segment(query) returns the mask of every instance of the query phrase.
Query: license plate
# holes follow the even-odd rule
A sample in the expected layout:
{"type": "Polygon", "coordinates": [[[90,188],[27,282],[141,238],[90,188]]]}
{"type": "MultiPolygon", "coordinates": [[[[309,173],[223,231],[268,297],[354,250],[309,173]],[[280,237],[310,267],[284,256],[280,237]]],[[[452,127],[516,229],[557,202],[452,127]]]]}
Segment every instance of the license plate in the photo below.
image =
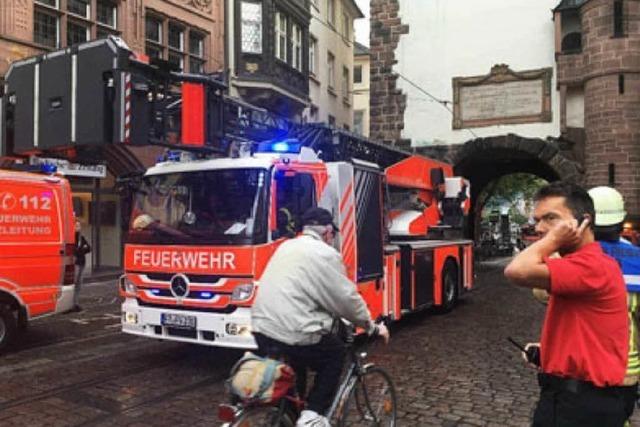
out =
{"type": "Polygon", "coordinates": [[[193,316],[179,314],[167,313],[163,313],[161,316],[161,322],[163,326],[168,326],[180,328],[185,329],[195,330],[197,323],[197,317],[193,316]]]}

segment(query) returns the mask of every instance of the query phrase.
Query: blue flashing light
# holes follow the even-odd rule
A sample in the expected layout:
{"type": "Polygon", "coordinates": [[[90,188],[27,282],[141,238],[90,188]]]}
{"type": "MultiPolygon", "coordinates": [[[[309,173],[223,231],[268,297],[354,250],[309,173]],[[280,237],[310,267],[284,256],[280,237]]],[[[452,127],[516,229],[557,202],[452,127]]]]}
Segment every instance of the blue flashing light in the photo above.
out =
{"type": "Polygon", "coordinates": [[[53,164],[49,163],[42,163],[40,166],[40,168],[41,172],[51,174],[55,173],[57,170],[57,166],[53,164]]]}
{"type": "Polygon", "coordinates": [[[153,289],[152,288],[151,293],[155,295],[159,295],[160,294],[160,290],[158,289],[153,289]]]}
{"type": "Polygon", "coordinates": [[[300,153],[302,145],[297,139],[287,139],[287,140],[263,142],[258,144],[256,151],[259,152],[285,153],[296,154],[300,153]]]}
{"type": "Polygon", "coordinates": [[[168,150],[170,151],[167,151],[166,156],[167,161],[173,161],[175,162],[180,161],[180,156],[181,156],[179,151],[172,150],[168,150]]]}
{"type": "Polygon", "coordinates": [[[272,147],[271,147],[274,152],[289,152],[291,148],[290,144],[286,142],[279,142],[272,144],[272,147]]]}
{"type": "Polygon", "coordinates": [[[209,299],[212,297],[212,293],[210,292],[200,292],[200,295],[202,298],[209,299]]]}

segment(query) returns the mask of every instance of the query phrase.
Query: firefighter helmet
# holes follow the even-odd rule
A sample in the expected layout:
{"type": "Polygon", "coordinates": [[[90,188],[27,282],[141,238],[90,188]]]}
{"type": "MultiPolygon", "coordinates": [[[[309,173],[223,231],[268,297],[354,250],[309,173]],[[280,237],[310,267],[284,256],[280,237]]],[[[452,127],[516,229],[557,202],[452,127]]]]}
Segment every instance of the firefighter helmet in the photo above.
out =
{"type": "Polygon", "coordinates": [[[594,203],[596,217],[595,218],[595,226],[608,226],[618,224],[623,222],[626,214],[624,207],[624,203],[622,195],[616,190],[613,188],[605,186],[591,188],[588,192],[594,203]]]}

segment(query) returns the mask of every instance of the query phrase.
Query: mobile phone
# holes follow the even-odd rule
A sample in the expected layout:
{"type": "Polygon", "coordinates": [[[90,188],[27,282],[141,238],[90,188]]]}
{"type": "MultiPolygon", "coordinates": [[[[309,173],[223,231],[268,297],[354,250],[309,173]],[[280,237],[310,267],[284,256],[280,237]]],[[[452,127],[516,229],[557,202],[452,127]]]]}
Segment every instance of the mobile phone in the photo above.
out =
{"type": "Polygon", "coordinates": [[[586,214],[581,217],[575,217],[577,221],[578,225],[578,229],[584,222],[584,221],[588,219],[588,216],[586,214]]]}

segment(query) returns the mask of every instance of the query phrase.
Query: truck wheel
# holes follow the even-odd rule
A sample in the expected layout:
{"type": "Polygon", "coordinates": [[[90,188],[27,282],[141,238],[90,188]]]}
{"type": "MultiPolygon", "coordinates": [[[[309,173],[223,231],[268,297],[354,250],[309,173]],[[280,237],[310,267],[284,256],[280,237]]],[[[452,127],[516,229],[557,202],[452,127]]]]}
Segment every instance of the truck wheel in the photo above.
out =
{"type": "Polygon", "coordinates": [[[12,342],[15,338],[17,329],[17,324],[15,316],[13,312],[10,307],[4,304],[0,304],[0,352],[6,349],[12,342]]]}
{"type": "Polygon", "coordinates": [[[450,312],[456,304],[458,299],[458,274],[456,264],[450,261],[445,264],[442,274],[442,305],[436,308],[436,311],[441,314],[450,312]]]}

